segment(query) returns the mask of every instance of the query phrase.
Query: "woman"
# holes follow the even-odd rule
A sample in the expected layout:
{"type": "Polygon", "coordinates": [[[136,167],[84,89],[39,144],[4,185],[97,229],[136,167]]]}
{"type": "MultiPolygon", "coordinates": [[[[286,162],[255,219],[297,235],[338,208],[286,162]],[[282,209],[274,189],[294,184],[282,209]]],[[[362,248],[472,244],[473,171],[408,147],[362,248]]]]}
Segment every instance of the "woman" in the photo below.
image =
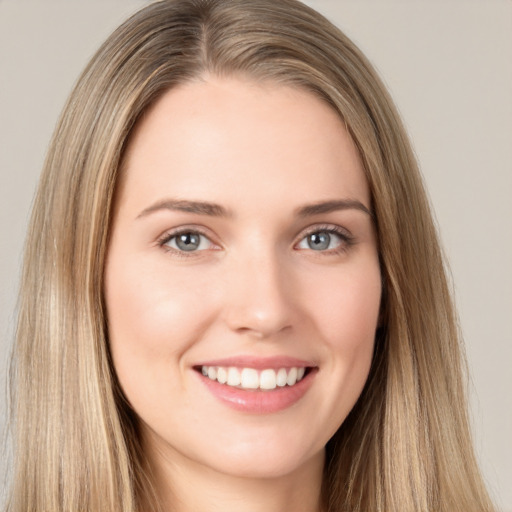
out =
{"type": "Polygon", "coordinates": [[[15,359],[16,468],[10,510],[183,510],[240,508],[250,510],[493,510],[480,479],[469,438],[457,329],[437,238],[412,152],[393,104],[368,62],[347,38],[314,11],[294,1],[166,1],[153,4],[131,18],[110,37],[85,70],[65,108],[50,149],[35,205],[26,252],[15,359]]]}

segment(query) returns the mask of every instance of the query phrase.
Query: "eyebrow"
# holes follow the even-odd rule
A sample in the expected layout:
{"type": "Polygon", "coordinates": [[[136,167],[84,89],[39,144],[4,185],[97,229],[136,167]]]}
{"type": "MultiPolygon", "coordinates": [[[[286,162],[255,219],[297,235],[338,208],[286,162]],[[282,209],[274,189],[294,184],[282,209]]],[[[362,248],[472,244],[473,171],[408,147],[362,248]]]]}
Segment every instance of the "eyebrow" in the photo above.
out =
{"type": "Polygon", "coordinates": [[[354,209],[364,212],[372,218],[374,217],[373,213],[360,201],[352,199],[343,199],[341,200],[330,200],[316,203],[304,206],[298,209],[295,213],[300,217],[305,217],[328,213],[341,210],[354,209]]]}
{"type": "MultiPolygon", "coordinates": [[[[201,201],[197,201],[173,199],[163,199],[144,209],[136,218],[141,218],[162,210],[168,210],[217,217],[228,217],[232,215],[227,209],[219,204],[201,201]]],[[[357,200],[349,199],[344,199],[340,200],[330,200],[311,204],[300,207],[295,211],[295,215],[302,217],[306,217],[343,210],[354,209],[361,211],[373,218],[373,214],[364,204],[357,200]]]]}
{"type": "Polygon", "coordinates": [[[182,200],[172,199],[165,199],[155,203],[142,211],[136,218],[141,218],[158,211],[163,210],[179,211],[188,213],[218,217],[226,217],[230,216],[229,211],[224,207],[214,203],[199,201],[182,200]]]}

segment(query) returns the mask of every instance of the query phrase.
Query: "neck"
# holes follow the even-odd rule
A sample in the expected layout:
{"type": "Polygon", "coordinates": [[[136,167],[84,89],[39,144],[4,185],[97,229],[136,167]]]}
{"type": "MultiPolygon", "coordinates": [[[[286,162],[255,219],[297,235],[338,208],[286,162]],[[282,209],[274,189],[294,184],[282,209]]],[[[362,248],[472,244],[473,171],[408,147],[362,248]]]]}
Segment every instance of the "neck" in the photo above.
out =
{"type": "Polygon", "coordinates": [[[322,508],[321,501],[321,489],[324,459],[324,453],[319,454],[288,474],[269,477],[254,477],[225,474],[187,460],[176,461],[174,456],[171,461],[161,453],[151,455],[151,471],[161,512],[189,512],[206,509],[210,512],[287,512],[320,512],[322,508]]]}

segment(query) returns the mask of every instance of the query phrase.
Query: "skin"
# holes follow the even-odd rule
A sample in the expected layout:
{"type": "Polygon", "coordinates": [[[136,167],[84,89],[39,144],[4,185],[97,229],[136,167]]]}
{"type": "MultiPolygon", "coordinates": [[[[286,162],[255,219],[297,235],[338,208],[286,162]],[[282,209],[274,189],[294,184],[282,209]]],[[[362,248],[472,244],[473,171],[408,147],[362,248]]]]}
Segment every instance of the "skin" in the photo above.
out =
{"type": "Polygon", "coordinates": [[[311,93],[283,86],[210,76],[168,91],[142,119],[131,138],[118,187],[105,275],[105,291],[113,362],[124,393],[140,419],[144,445],[154,473],[157,491],[164,506],[175,511],[208,510],[264,512],[319,510],[325,444],[343,422],[363,389],[370,367],[381,296],[381,282],[376,239],[370,211],[370,193],[358,153],[337,113],[311,93]],[[316,367],[309,389],[299,401],[279,412],[255,414],[232,409],[211,394],[194,368],[197,362],[242,355],[258,357],[289,356],[310,361],[316,367]],[[178,210],[161,206],[168,200],[210,202],[222,207],[224,215],[178,210]],[[203,232],[199,249],[185,253],[176,245],[175,230],[203,232]],[[298,214],[306,205],[338,200],[351,201],[346,208],[298,214]],[[337,229],[327,249],[310,248],[308,234],[337,229]]]}

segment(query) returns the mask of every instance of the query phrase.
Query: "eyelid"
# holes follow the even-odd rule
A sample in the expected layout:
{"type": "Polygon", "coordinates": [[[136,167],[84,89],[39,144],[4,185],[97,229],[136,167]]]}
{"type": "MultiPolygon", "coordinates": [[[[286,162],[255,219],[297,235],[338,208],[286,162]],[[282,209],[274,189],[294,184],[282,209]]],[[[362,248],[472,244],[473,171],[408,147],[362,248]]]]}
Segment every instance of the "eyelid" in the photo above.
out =
{"type": "MultiPolygon", "coordinates": [[[[215,236],[209,229],[196,225],[184,225],[167,230],[157,238],[156,243],[158,246],[167,251],[183,257],[190,257],[197,256],[205,250],[187,252],[178,250],[165,245],[170,240],[175,237],[185,233],[194,233],[206,237],[212,246],[211,250],[218,250],[222,248],[221,244],[215,241],[215,236]]],[[[343,243],[338,248],[322,251],[318,251],[319,253],[330,254],[341,252],[345,250],[356,242],[355,237],[344,227],[334,224],[322,223],[324,224],[315,224],[307,227],[300,232],[293,245],[294,249],[305,237],[318,232],[324,232],[333,233],[340,237],[343,243]]]]}
{"type": "Polygon", "coordinates": [[[345,228],[336,224],[321,223],[323,224],[316,224],[309,226],[303,230],[301,232],[297,238],[297,242],[301,240],[305,237],[314,233],[323,231],[330,232],[337,234],[343,238],[349,240],[355,239],[348,229],[345,228]]]}
{"type": "Polygon", "coordinates": [[[317,224],[306,227],[298,236],[294,244],[294,248],[306,237],[312,234],[320,232],[326,232],[335,234],[341,238],[343,242],[340,247],[323,251],[316,251],[320,254],[332,254],[341,252],[355,244],[356,240],[354,236],[350,232],[350,231],[343,227],[335,224],[317,224]]]}
{"type": "Polygon", "coordinates": [[[206,238],[212,246],[211,250],[217,250],[222,246],[213,240],[214,237],[210,230],[200,226],[194,225],[185,225],[167,230],[162,235],[157,238],[156,242],[158,246],[167,251],[180,256],[187,257],[198,256],[199,253],[204,252],[204,250],[196,251],[190,251],[189,253],[175,249],[166,245],[171,239],[181,234],[192,233],[197,234],[206,238]]]}

